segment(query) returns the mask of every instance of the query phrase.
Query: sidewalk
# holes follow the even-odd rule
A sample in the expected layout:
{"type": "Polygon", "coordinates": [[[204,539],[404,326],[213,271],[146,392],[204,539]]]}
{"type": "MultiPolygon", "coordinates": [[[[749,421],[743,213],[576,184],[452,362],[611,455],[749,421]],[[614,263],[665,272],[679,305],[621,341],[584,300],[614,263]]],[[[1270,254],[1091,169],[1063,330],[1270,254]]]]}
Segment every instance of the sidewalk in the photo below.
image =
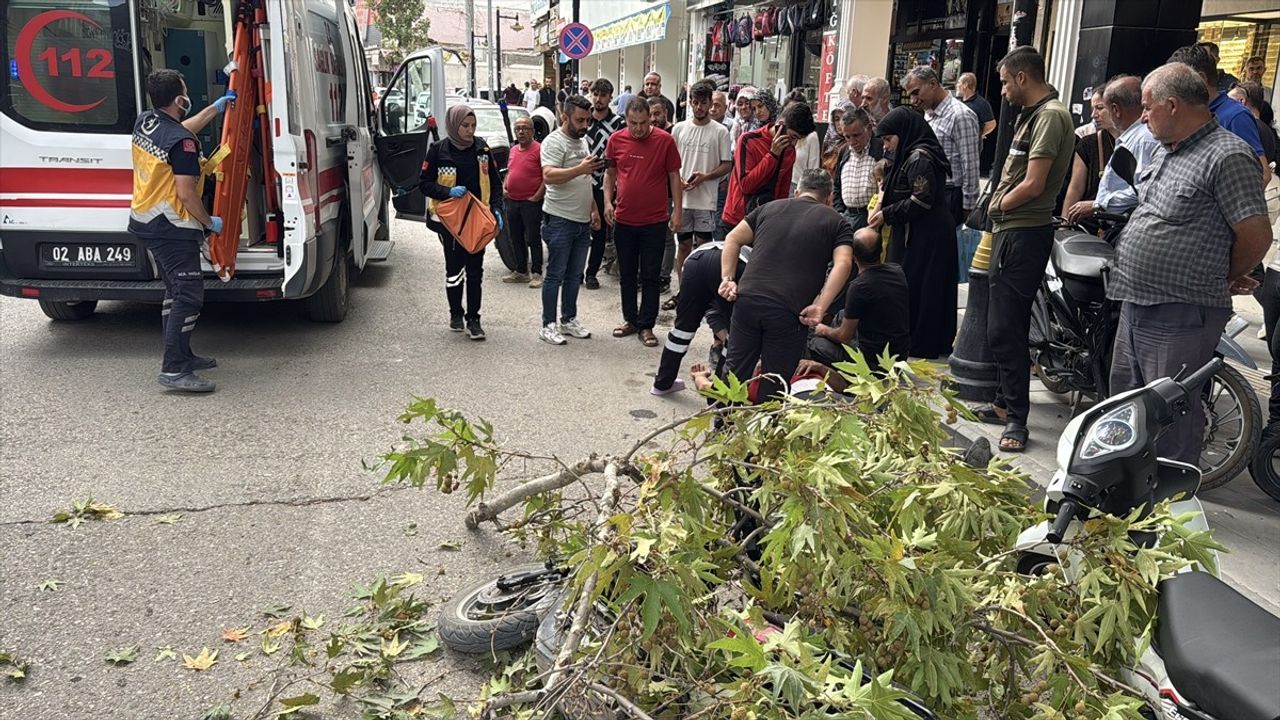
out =
{"type": "MultiPolygon", "coordinates": [[[[1265,495],[1245,472],[1220,488],[1203,492],[1199,496],[1216,539],[1232,551],[1221,556],[1222,575],[1230,584],[1274,614],[1280,616],[1280,504],[1265,495]]],[[[1024,454],[997,454],[1012,461],[1042,487],[1047,485],[1057,467],[1056,448],[1058,437],[1072,416],[1069,398],[1048,391],[1032,376],[1032,408],[1028,425],[1031,440],[1024,454]]],[[[1252,324],[1236,338],[1262,369],[1270,366],[1265,344],[1255,336],[1261,321],[1261,311],[1252,298],[1237,298],[1237,312],[1252,324]]],[[[970,441],[980,437],[988,437],[994,451],[998,446],[1000,427],[960,420],[953,429],[970,441]]],[[[963,315],[967,286],[961,284],[959,303],[963,315]]],[[[1257,386],[1261,373],[1247,373],[1257,386]]]]}

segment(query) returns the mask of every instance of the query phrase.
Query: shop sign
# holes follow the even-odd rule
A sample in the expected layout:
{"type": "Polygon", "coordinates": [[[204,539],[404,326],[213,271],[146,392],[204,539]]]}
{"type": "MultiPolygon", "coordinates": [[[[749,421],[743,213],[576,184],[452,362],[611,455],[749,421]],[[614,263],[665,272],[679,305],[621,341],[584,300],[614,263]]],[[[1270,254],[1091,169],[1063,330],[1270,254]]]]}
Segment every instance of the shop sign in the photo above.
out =
{"type": "Polygon", "coordinates": [[[668,24],[671,14],[670,3],[664,3],[660,6],[641,11],[593,28],[595,43],[593,52],[600,53],[636,45],[665,39],[668,24]]]}
{"type": "Polygon", "coordinates": [[[531,0],[531,18],[535,21],[550,13],[550,0],[531,0]]]}
{"type": "Polygon", "coordinates": [[[836,70],[836,58],[838,46],[838,32],[827,31],[823,33],[822,42],[821,69],[819,80],[817,103],[818,107],[817,117],[824,121],[829,117],[831,96],[836,70]]]}

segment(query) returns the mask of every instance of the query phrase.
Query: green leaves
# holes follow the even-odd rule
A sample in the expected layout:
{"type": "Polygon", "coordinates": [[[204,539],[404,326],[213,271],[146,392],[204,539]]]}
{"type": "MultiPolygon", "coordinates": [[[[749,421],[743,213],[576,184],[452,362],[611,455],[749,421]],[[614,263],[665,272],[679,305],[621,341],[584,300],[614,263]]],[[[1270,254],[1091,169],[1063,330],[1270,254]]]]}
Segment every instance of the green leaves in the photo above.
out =
{"type": "Polygon", "coordinates": [[[687,629],[689,622],[685,610],[686,601],[678,587],[670,582],[656,580],[640,575],[633,575],[629,589],[618,598],[618,603],[625,606],[642,596],[641,613],[643,620],[643,634],[641,639],[648,639],[653,635],[661,618],[663,609],[669,611],[682,629],[687,629]]]}
{"type": "Polygon", "coordinates": [[[18,656],[15,652],[9,651],[0,651],[0,674],[4,675],[9,682],[20,682],[26,679],[30,665],[28,661],[18,656]]]}
{"type": "Polygon", "coordinates": [[[117,666],[130,664],[137,660],[140,650],[139,646],[135,645],[126,647],[117,648],[109,652],[105,659],[107,662],[117,666]]]}
{"type": "Polygon", "coordinates": [[[110,504],[98,502],[90,498],[74,500],[71,509],[55,511],[52,517],[52,522],[63,524],[74,529],[87,520],[113,520],[121,518],[125,515],[110,504]]]}

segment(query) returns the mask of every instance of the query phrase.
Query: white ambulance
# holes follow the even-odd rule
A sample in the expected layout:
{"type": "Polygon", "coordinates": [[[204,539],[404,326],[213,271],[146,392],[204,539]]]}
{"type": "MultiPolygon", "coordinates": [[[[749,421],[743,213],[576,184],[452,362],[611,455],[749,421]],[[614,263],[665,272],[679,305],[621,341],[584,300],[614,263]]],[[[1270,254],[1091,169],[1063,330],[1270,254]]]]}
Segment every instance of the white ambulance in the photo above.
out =
{"type": "MultiPolygon", "coordinates": [[[[354,11],[345,0],[0,0],[0,38],[9,67],[0,85],[0,294],[38,300],[44,312],[56,321],[88,318],[100,300],[161,301],[164,291],[154,259],[127,231],[132,179],[130,143],[133,122],[146,105],[145,78],[154,68],[173,67],[184,74],[195,113],[224,94],[232,14],[254,4],[266,11],[261,31],[271,151],[266,158],[256,139],[234,278],[224,283],[206,263],[206,302],[305,299],[312,319],[335,322],[346,316],[349,276],[390,253],[387,205],[391,187],[413,186],[435,119],[445,113],[444,92],[429,93],[430,127],[405,128],[389,138],[379,127],[354,11]],[[267,210],[264,177],[274,184],[279,211],[267,210]],[[390,184],[380,171],[379,153],[392,153],[383,169],[399,168],[390,184]]],[[[439,49],[421,52],[410,69],[416,94],[444,87],[443,58],[439,49]]],[[[217,121],[198,136],[207,154],[219,144],[221,124],[217,121]]]]}

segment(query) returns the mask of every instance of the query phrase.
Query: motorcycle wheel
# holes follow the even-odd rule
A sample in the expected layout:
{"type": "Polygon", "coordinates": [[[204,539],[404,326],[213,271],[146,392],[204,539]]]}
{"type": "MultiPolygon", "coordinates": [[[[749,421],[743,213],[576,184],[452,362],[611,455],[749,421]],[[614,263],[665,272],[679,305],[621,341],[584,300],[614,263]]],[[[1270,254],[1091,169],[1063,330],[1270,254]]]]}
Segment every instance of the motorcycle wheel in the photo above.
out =
{"type": "Polygon", "coordinates": [[[1268,425],[1263,432],[1249,468],[1250,473],[1256,485],[1273,499],[1280,501],[1280,423],[1268,425]]]}
{"type": "Polygon", "coordinates": [[[1212,489],[1224,485],[1245,470],[1254,454],[1261,432],[1262,411],[1256,394],[1245,378],[1234,368],[1224,365],[1205,386],[1201,394],[1205,415],[1204,442],[1199,464],[1203,474],[1200,489],[1212,489]]]}
{"type": "Polygon", "coordinates": [[[527,644],[534,636],[540,622],[554,609],[565,579],[559,573],[532,581],[527,585],[508,590],[498,586],[499,580],[510,581],[525,576],[548,573],[544,565],[532,564],[523,566],[463,589],[441,608],[438,624],[438,636],[447,647],[464,654],[486,654],[527,644]]]}

